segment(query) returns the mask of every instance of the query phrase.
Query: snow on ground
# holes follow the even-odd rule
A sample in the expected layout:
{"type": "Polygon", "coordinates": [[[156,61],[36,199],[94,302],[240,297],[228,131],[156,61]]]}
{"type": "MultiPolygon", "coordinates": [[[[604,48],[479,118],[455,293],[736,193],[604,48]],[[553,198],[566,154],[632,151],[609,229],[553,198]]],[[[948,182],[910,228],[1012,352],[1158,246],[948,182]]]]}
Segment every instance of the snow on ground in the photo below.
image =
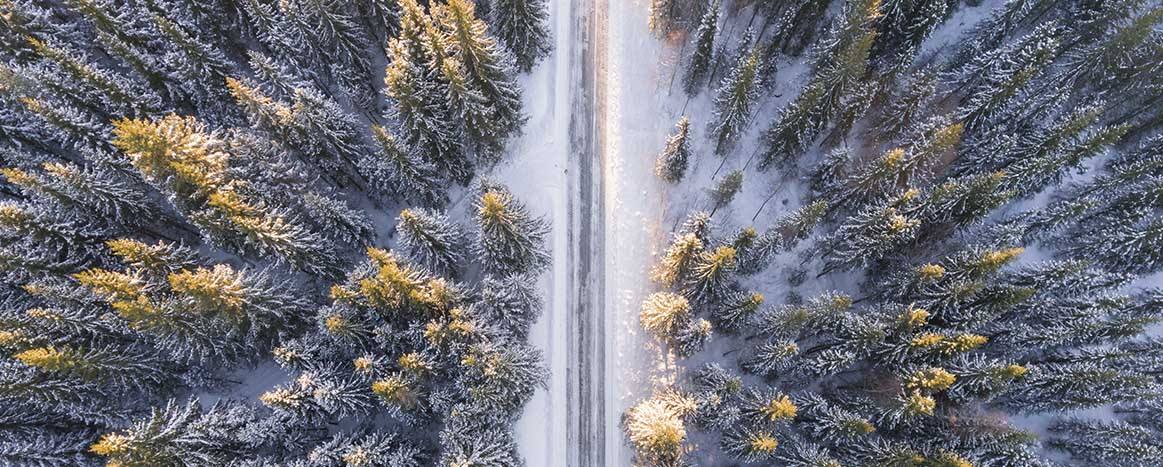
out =
{"type": "Polygon", "coordinates": [[[550,15],[555,44],[552,54],[522,80],[524,110],[529,119],[520,138],[509,147],[508,163],[494,169],[494,176],[509,186],[516,196],[527,204],[533,213],[545,216],[551,222],[552,233],[549,241],[553,259],[549,272],[540,281],[545,293],[545,307],[542,315],[531,330],[530,343],[541,350],[550,372],[547,388],[539,389],[515,425],[520,452],[529,466],[560,465],[566,451],[567,309],[566,304],[569,272],[566,257],[569,225],[567,207],[568,189],[566,175],[569,154],[570,68],[572,14],[569,1],[550,2],[550,15]]]}
{"type": "Polygon", "coordinates": [[[660,250],[666,247],[670,226],[663,222],[666,204],[665,189],[653,172],[654,160],[675,120],[676,101],[667,97],[666,85],[673,69],[658,60],[665,47],[648,29],[649,0],[599,0],[608,2],[607,74],[604,82],[606,97],[603,149],[605,160],[603,174],[605,187],[606,355],[606,460],[612,465],[628,465],[633,452],[620,433],[621,414],[631,405],[649,395],[655,383],[673,379],[673,365],[663,359],[662,354],[640,327],[638,317],[641,301],[654,290],[649,278],[649,272],[660,250]]]}

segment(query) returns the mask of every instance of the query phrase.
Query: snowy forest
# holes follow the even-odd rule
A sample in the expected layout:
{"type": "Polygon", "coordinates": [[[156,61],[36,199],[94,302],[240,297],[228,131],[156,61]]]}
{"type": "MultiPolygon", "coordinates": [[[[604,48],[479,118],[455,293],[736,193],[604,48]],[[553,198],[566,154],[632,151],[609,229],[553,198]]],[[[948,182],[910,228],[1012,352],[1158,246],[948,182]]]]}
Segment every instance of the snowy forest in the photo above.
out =
{"type": "Polygon", "coordinates": [[[639,323],[680,372],[626,409],[621,424],[639,465],[922,466],[1163,466],[1163,344],[1158,323],[1163,316],[1163,134],[1163,5],[1145,0],[806,0],[653,0],[648,28],[678,54],[656,57],[675,63],[660,85],[683,105],[667,140],[656,148],[656,175],[669,186],[673,225],[650,274],[654,287],[640,304],[639,323]],[[697,204],[674,201],[698,195],[697,204]]]}
{"type": "Polygon", "coordinates": [[[544,0],[451,1],[383,0],[5,0],[0,3],[0,176],[0,466],[507,466],[520,464],[511,424],[548,372],[539,351],[526,343],[526,333],[544,307],[534,279],[547,265],[545,220],[487,172],[505,158],[504,147],[526,124],[518,79],[549,53],[544,0]],[[285,375],[272,383],[247,377],[261,366],[279,366],[285,375]],[[228,397],[240,385],[257,386],[257,398],[228,397]]]}
{"type": "Polygon", "coordinates": [[[0,466],[223,467],[797,466],[802,467],[1155,467],[1163,463],[1163,5],[1154,0],[0,0],[0,466]]]}

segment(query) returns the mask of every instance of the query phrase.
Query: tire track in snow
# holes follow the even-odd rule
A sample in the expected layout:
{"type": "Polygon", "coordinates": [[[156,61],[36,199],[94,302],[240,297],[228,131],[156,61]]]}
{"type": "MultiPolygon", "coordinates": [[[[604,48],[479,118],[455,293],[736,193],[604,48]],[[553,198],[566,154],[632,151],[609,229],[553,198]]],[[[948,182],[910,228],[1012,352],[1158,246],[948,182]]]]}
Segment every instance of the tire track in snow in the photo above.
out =
{"type": "Polygon", "coordinates": [[[603,0],[571,0],[573,16],[573,78],[575,84],[571,103],[570,132],[570,198],[571,232],[569,260],[573,286],[570,291],[569,373],[567,377],[569,427],[567,431],[567,443],[570,450],[566,465],[578,467],[604,466],[608,438],[605,375],[606,370],[604,298],[605,284],[604,217],[602,133],[604,112],[603,108],[605,12],[603,0]]]}

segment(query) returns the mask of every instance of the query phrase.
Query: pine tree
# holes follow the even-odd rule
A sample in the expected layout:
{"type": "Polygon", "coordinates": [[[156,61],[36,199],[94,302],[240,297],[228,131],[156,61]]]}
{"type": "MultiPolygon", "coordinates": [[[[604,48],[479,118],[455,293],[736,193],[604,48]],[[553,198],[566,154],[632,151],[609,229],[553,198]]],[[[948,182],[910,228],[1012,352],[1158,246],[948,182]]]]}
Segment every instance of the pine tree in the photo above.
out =
{"type": "Polygon", "coordinates": [[[1029,372],[1008,391],[996,400],[999,405],[1023,412],[1051,410],[1063,410],[1092,407],[1109,403],[1137,399],[1152,390],[1151,377],[1133,372],[1126,372],[1101,367],[1093,363],[1071,363],[1063,364],[1051,363],[1029,367],[1029,372]]]}
{"type": "Polygon", "coordinates": [[[194,96],[200,107],[206,110],[198,115],[206,121],[232,123],[236,117],[224,104],[225,91],[222,86],[231,69],[230,63],[221,50],[201,40],[182,26],[159,14],[151,14],[152,22],[167,43],[165,58],[160,63],[164,64],[174,78],[182,82],[198,83],[194,90],[194,96]]]}
{"type": "Polygon", "coordinates": [[[707,79],[714,56],[714,44],[715,38],[718,33],[718,23],[720,11],[720,3],[716,0],[711,0],[699,22],[698,28],[694,34],[694,49],[683,76],[683,87],[686,94],[692,97],[698,93],[707,79]]]}
{"type": "Polygon", "coordinates": [[[496,323],[517,338],[522,338],[526,337],[535,320],[540,316],[544,305],[540,296],[535,279],[528,275],[513,275],[502,278],[489,277],[482,281],[480,285],[481,304],[485,309],[484,313],[489,316],[490,322],[496,323]]]}
{"type": "Polygon", "coordinates": [[[465,184],[471,177],[471,167],[462,151],[459,135],[447,105],[447,98],[439,82],[429,79],[423,68],[425,57],[415,55],[414,49],[421,45],[407,42],[401,38],[396,38],[389,45],[391,60],[384,79],[388,97],[392,99],[395,119],[400,122],[400,131],[406,144],[416,147],[427,161],[438,167],[452,179],[465,184]]]}
{"type": "Polygon", "coordinates": [[[709,321],[699,318],[689,322],[687,326],[680,330],[674,338],[676,356],[685,357],[690,357],[702,350],[711,339],[713,327],[709,321]]]}
{"type": "Polygon", "coordinates": [[[658,395],[643,401],[632,407],[627,411],[624,422],[625,429],[631,442],[635,446],[639,460],[656,465],[674,465],[681,461],[683,454],[683,445],[687,436],[686,425],[683,419],[688,410],[685,406],[690,402],[684,395],[672,393],[658,395]]]}
{"type": "Polygon", "coordinates": [[[462,382],[471,394],[470,399],[475,406],[488,409],[497,413],[513,416],[531,399],[536,388],[544,385],[548,375],[541,366],[542,357],[538,350],[523,344],[508,344],[503,347],[490,348],[480,346],[470,349],[463,364],[468,367],[462,382]]]}
{"type": "Polygon", "coordinates": [[[315,226],[315,230],[320,232],[331,241],[339,245],[365,246],[372,241],[375,235],[374,228],[371,222],[362,211],[350,208],[344,201],[316,192],[310,192],[303,195],[301,199],[303,208],[308,220],[315,226]]]}
{"type": "Polygon", "coordinates": [[[406,209],[400,212],[396,227],[400,244],[411,260],[423,265],[438,274],[446,274],[454,272],[461,267],[466,256],[465,250],[467,237],[456,224],[452,223],[446,215],[421,209],[406,209]]]}
{"type": "Polygon", "coordinates": [[[496,35],[515,56],[517,66],[521,71],[528,72],[541,59],[547,56],[551,49],[551,39],[547,26],[549,18],[546,3],[542,0],[495,0],[491,9],[491,23],[496,30],[496,35]]]}
{"type": "Polygon", "coordinates": [[[840,268],[850,269],[856,267],[866,266],[883,257],[915,236],[920,221],[902,213],[917,195],[915,191],[909,191],[896,199],[862,209],[843,223],[828,240],[825,272],[840,268]]]}
{"type": "Polygon", "coordinates": [[[71,377],[86,381],[112,384],[119,388],[143,389],[162,386],[170,377],[169,371],[156,359],[142,349],[108,346],[90,348],[45,346],[28,348],[12,356],[17,361],[45,372],[71,377]]]}
{"type": "Polygon", "coordinates": [[[272,207],[265,201],[245,191],[246,182],[231,180],[228,172],[231,156],[226,150],[225,142],[194,119],[171,115],[157,121],[123,120],[116,122],[114,144],[126,154],[133,165],[148,181],[169,192],[180,210],[184,211],[210,241],[253,254],[273,254],[281,260],[303,270],[326,274],[334,273],[337,263],[329,245],[318,234],[307,229],[284,208],[272,207]]]}
{"type": "Polygon", "coordinates": [[[149,418],[136,421],[124,431],[108,433],[90,447],[90,452],[119,465],[165,465],[187,463],[210,465],[241,458],[244,450],[241,440],[234,438],[233,431],[254,416],[244,411],[231,410],[230,404],[217,404],[204,414],[196,399],[182,405],[171,400],[163,409],[155,409],[149,418]]]}
{"type": "Polygon", "coordinates": [[[727,206],[741,190],[743,182],[743,174],[742,170],[736,170],[727,174],[717,182],[715,186],[709,193],[713,204],[712,214],[720,208],[727,206]]]}
{"type": "Polygon", "coordinates": [[[1003,49],[998,50],[980,59],[982,63],[976,70],[974,84],[969,93],[969,98],[959,110],[959,118],[965,121],[968,128],[975,129],[986,124],[999,110],[1025,87],[1032,80],[1042,73],[1059,52],[1060,42],[1056,39],[1052,27],[1040,27],[1029,34],[1003,49]]]}
{"type": "Polygon", "coordinates": [[[676,183],[682,180],[688,167],[691,154],[689,137],[690,121],[685,115],[676,123],[675,132],[667,140],[665,148],[658,156],[655,167],[655,173],[666,182],[676,183]]]}
{"type": "Polygon", "coordinates": [[[488,29],[484,22],[476,18],[473,3],[466,0],[454,0],[442,8],[437,8],[434,14],[444,30],[453,55],[465,69],[470,89],[479,94],[487,105],[486,110],[489,126],[478,130],[469,129],[487,153],[498,153],[507,139],[518,132],[524,121],[521,111],[520,90],[514,78],[515,73],[512,56],[499,46],[487,33],[488,29]]]}
{"type": "Polygon", "coordinates": [[[42,197],[80,216],[89,217],[96,224],[108,219],[116,224],[139,225],[147,219],[158,219],[163,215],[159,206],[147,194],[140,181],[128,177],[109,164],[102,164],[89,167],[82,167],[69,163],[47,162],[42,165],[43,172],[39,173],[13,168],[0,169],[0,174],[31,196],[42,197]]]}
{"type": "Polygon", "coordinates": [[[1049,428],[1053,434],[1049,444],[1055,449],[1065,451],[1073,458],[1092,465],[1110,466],[1117,465],[1146,465],[1163,461],[1163,448],[1152,431],[1144,427],[1119,421],[1109,422],[1072,418],[1056,420],[1049,428]]]}
{"type": "Polygon", "coordinates": [[[52,64],[72,82],[80,85],[85,100],[91,102],[95,101],[103,104],[106,108],[115,112],[115,116],[127,116],[155,111],[161,104],[160,98],[148,90],[133,82],[91,64],[90,60],[77,52],[66,48],[61,45],[29,37],[29,43],[33,52],[52,64]]]}
{"type": "Polygon", "coordinates": [[[924,224],[929,225],[945,224],[954,229],[974,224],[982,220],[994,210],[1013,197],[1016,193],[1010,190],[1005,190],[999,187],[1005,178],[1005,172],[998,172],[960,177],[952,179],[934,188],[924,202],[924,224]]]}
{"type": "Polygon", "coordinates": [[[801,94],[786,107],[762,136],[762,147],[759,167],[763,169],[793,160],[806,150],[824,127],[842,108],[841,103],[849,96],[863,89],[869,54],[876,37],[876,32],[871,26],[880,15],[880,1],[855,0],[848,3],[829,38],[820,45],[820,58],[810,81],[801,94]]]}
{"type": "Polygon", "coordinates": [[[1114,271],[1121,271],[1137,273],[1147,273],[1156,271],[1163,267],[1163,258],[1155,246],[1163,234],[1163,222],[1152,216],[1132,215],[1105,226],[1088,236],[1072,239],[1069,247],[1065,250],[1068,254],[1091,258],[1101,265],[1114,271]]]}
{"type": "Polygon", "coordinates": [[[224,263],[210,268],[199,268],[171,273],[166,277],[171,290],[183,299],[187,310],[216,315],[225,319],[245,333],[262,334],[292,327],[304,317],[309,307],[309,302],[292,294],[289,284],[272,283],[267,272],[237,271],[224,263]]]}
{"type": "Polygon", "coordinates": [[[913,60],[922,43],[947,17],[948,2],[937,0],[908,0],[884,2],[883,16],[880,20],[878,37],[871,55],[874,62],[881,62],[878,68],[888,71],[906,68],[913,60]]]}
{"type": "Polygon", "coordinates": [[[691,297],[700,302],[712,302],[717,303],[727,296],[731,289],[733,273],[737,267],[737,254],[735,248],[728,246],[721,246],[713,250],[703,252],[694,258],[688,281],[683,290],[691,297]]]}
{"type": "Polygon", "coordinates": [[[373,126],[372,131],[377,147],[375,153],[367,155],[358,162],[359,172],[364,176],[375,191],[400,199],[429,207],[440,207],[448,202],[447,196],[440,188],[441,181],[435,167],[431,164],[419,158],[415,152],[406,150],[391,132],[382,126],[373,126]]]}
{"type": "Polygon", "coordinates": [[[703,251],[704,244],[695,233],[686,233],[675,236],[660,262],[652,271],[651,276],[653,280],[665,286],[669,287],[684,281],[691,269],[698,254],[703,251]]]}
{"type": "Polygon", "coordinates": [[[893,90],[886,106],[881,110],[875,128],[875,135],[882,141],[894,141],[917,123],[923,120],[926,115],[936,93],[938,81],[938,75],[929,69],[921,69],[906,76],[900,84],[893,90]]]}
{"type": "Polygon", "coordinates": [[[1062,146],[1058,150],[1036,157],[1024,159],[1014,163],[1006,168],[1007,176],[1003,183],[1006,188],[1018,191],[1020,195],[1027,196],[1034,194],[1048,185],[1059,183],[1066,169],[1079,167],[1084,160],[1097,156],[1112,144],[1116,143],[1125,136],[1131,127],[1124,125],[1098,128],[1062,146]]]}
{"type": "Polygon", "coordinates": [[[661,339],[670,339],[688,324],[691,314],[690,305],[686,298],[677,294],[666,292],[659,292],[648,296],[643,303],[640,315],[640,321],[645,329],[661,339]]]}
{"type": "Polygon", "coordinates": [[[514,198],[505,187],[486,182],[481,185],[474,207],[478,231],[474,249],[483,262],[485,270],[490,273],[509,274],[528,272],[538,272],[548,265],[549,258],[543,248],[548,227],[543,219],[532,217],[525,206],[514,198]]]}
{"type": "Polygon", "coordinates": [[[517,443],[513,433],[491,420],[488,413],[476,408],[458,406],[454,411],[457,415],[447,422],[440,434],[440,440],[443,448],[439,465],[466,465],[494,467],[513,465],[520,463],[520,456],[517,450],[517,443]]]}
{"type": "Polygon", "coordinates": [[[279,10],[287,19],[285,23],[286,27],[295,29],[300,37],[311,38],[306,45],[313,47],[320,56],[334,54],[338,59],[332,66],[331,71],[339,83],[341,90],[359,106],[366,109],[371,109],[371,103],[374,98],[374,91],[370,88],[371,66],[365,54],[369,40],[366,33],[355,16],[342,5],[327,1],[301,1],[294,0],[279,4],[279,10]]]}
{"type": "Polygon", "coordinates": [[[761,65],[759,51],[757,47],[739,61],[729,75],[722,80],[715,101],[715,117],[708,130],[715,140],[715,154],[721,157],[725,157],[741,137],[753,109],[759,96],[758,89],[759,80],[758,71],[761,65]]]}
{"type": "Polygon", "coordinates": [[[714,309],[716,327],[729,332],[738,332],[743,330],[765,301],[764,296],[756,292],[735,292],[725,297],[722,304],[714,309]]]}
{"type": "Polygon", "coordinates": [[[1065,70],[1061,71],[1058,77],[1066,86],[1076,86],[1102,88],[1117,86],[1121,83],[1134,81],[1134,59],[1138,57],[1141,50],[1150,49],[1149,40],[1152,28],[1163,21],[1163,8],[1155,7],[1144,11],[1141,15],[1128,19],[1116,20],[1106,24],[1098,23],[1105,31],[1100,39],[1077,49],[1066,51],[1064,63],[1065,70]],[[1108,80],[1113,84],[1099,83],[1108,80]]]}

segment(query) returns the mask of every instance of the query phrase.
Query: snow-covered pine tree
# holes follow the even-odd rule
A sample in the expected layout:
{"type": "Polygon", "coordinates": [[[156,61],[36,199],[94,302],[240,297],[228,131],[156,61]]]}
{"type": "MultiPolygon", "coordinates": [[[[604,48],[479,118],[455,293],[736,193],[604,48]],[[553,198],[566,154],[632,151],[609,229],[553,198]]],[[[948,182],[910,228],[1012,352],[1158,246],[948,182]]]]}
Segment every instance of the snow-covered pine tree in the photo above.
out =
{"type": "Polygon", "coordinates": [[[870,55],[872,60],[881,72],[893,72],[905,69],[911,64],[922,43],[948,16],[949,2],[942,0],[905,0],[884,2],[882,8],[883,16],[879,19],[877,40],[870,55]]]}
{"type": "Polygon", "coordinates": [[[820,56],[811,79],[799,96],[784,108],[769,128],[763,133],[759,167],[762,169],[792,161],[808,148],[821,131],[841,108],[841,103],[848,96],[863,88],[865,76],[869,65],[869,54],[876,38],[875,23],[880,16],[880,2],[875,0],[853,0],[845,4],[845,9],[829,37],[818,47],[820,56]]]}
{"type": "Polygon", "coordinates": [[[906,75],[900,85],[893,89],[886,105],[879,110],[872,135],[882,141],[894,141],[917,123],[924,120],[928,113],[937,89],[938,75],[933,71],[926,69],[921,69],[906,75]]]}
{"type": "Polygon", "coordinates": [[[910,190],[884,202],[866,207],[842,223],[828,240],[825,247],[827,261],[826,272],[839,268],[848,269],[858,267],[867,267],[873,262],[882,258],[914,237],[920,224],[919,220],[906,214],[919,195],[915,190],[910,190]]]}
{"type": "Polygon", "coordinates": [[[292,216],[287,208],[273,206],[249,190],[245,180],[232,180],[229,173],[231,158],[224,140],[193,118],[171,115],[155,121],[123,120],[116,122],[114,145],[124,152],[133,166],[144,178],[169,194],[173,203],[198,227],[209,241],[250,254],[274,254],[277,258],[305,271],[327,274],[334,272],[338,262],[329,245],[319,234],[308,229],[292,216]]]}
{"type": "Polygon", "coordinates": [[[711,0],[704,13],[694,34],[694,49],[683,75],[683,88],[685,93],[692,97],[701,90],[710,70],[714,56],[715,46],[715,39],[718,33],[718,25],[720,10],[719,0],[711,0]]]}
{"type": "Polygon", "coordinates": [[[376,151],[372,154],[367,155],[359,161],[358,169],[376,192],[386,194],[397,199],[429,207],[440,207],[448,202],[447,196],[441,189],[441,179],[435,167],[422,159],[415,152],[407,150],[387,128],[380,126],[372,126],[372,133],[376,146],[376,151]]]}
{"type": "Polygon", "coordinates": [[[423,265],[435,273],[442,275],[455,275],[456,269],[466,258],[467,236],[457,224],[453,223],[445,214],[421,209],[404,209],[399,215],[396,228],[401,246],[411,260],[423,265]]]}
{"type": "Polygon", "coordinates": [[[782,217],[755,239],[754,243],[750,248],[743,250],[740,257],[738,270],[740,274],[749,275],[762,271],[768,266],[774,255],[793,249],[800,242],[808,237],[811,232],[823,219],[828,212],[828,203],[822,200],[816,200],[787,215],[782,217]]]}
{"type": "Polygon", "coordinates": [[[205,413],[196,399],[183,404],[171,400],[163,409],[155,409],[148,418],[137,421],[126,430],[106,434],[89,448],[91,452],[114,463],[124,465],[161,464],[187,462],[210,464],[245,458],[244,447],[234,431],[255,415],[246,411],[232,410],[232,404],[217,404],[205,413]]]}
{"type": "Polygon", "coordinates": [[[541,271],[548,263],[548,257],[542,248],[549,228],[544,219],[533,217],[524,204],[514,198],[505,187],[488,181],[481,183],[474,206],[477,229],[477,236],[474,246],[474,251],[481,259],[485,271],[497,274],[512,274],[541,271]]]}
{"type": "Polygon", "coordinates": [[[655,166],[655,173],[666,182],[673,183],[680,182],[684,176],[689,164],[691,153],[689,137],[690,125],[689,118],[684,115],[676,124],[674,133],[668,137],[665,147],[658,157],[655,166]]]}
{"type": "Polygon", "coordinates": [[[515,80],[515,70],[512,57],[489,36],[486,24],[475,16],[474,3],[467,0],[453,0],[435,10],[434,16],[447,36],[446,41],[452,50],[452,54],[464,69],[468,87],[482,98],[486,106],[488,125],[479,129],[469,128],[478,145],[478,152],[488,155],[485,160],[493,159],[498,156],[506,140],[517,133],[524,122],[521,112],[520,89],[515,80]]]}
{"type": "Polygon", "coordinates": [[[713,205],[711,215],[720,208],[727,206],[741,190],[743,183],[743,174],[742,170],[735,170],[721,177],[709,194],[713,205]]]}
{"type": "Polygon", "coordinates": [[[709,125],[708,132],[715,142],[714,154],[725,158],[739,141],[759,97],[759,70],[761,57],[759,48],[753,47],[735,66],[728,76],[724,77],[717,91],[714,120],[709,125]]]}
{"type": "Polygon", "coordinates": [[[551,37],[548,30],[549,15],[545,0],[493,0],[490,11],[491,15],[491,23],[496,30],[496,35],[514,55],[517,67],[521,70],[527,72],[539,61],[548,55],[551,49],[551,37]]]}
{"type": "Polygon", "coordinates": [[[384,79],[386,93],[393,103],[391,115],[399,124],[399,131],[405,143],[416,148],[428,162],[440,168],[447,176],[463,184],[471,178],[472,168],[463,152],[461,136],[447,101],[447,84],[436,77],[443,73],[442,64],[444,50],[429,50],[429,40],[443,42],[431,20],[413,0],[402,0],[401,35],[390,42],[388,47],[390,61],[384,79]]]}
{"type": "Polygon", "coordinates": [[[968,128],[973,129],[983,126],[1007,103],[1031,82],[1045,71],[1047,67],[1060,53],[1060,43],[1056,36],[1054,24],[1047,24],[1036,29],[1027,35],[1002,48],[978,58],[975,72],[966,82],[972,85],[965,100],[959,110],[958,117],[963,120],[968,128]]]}

